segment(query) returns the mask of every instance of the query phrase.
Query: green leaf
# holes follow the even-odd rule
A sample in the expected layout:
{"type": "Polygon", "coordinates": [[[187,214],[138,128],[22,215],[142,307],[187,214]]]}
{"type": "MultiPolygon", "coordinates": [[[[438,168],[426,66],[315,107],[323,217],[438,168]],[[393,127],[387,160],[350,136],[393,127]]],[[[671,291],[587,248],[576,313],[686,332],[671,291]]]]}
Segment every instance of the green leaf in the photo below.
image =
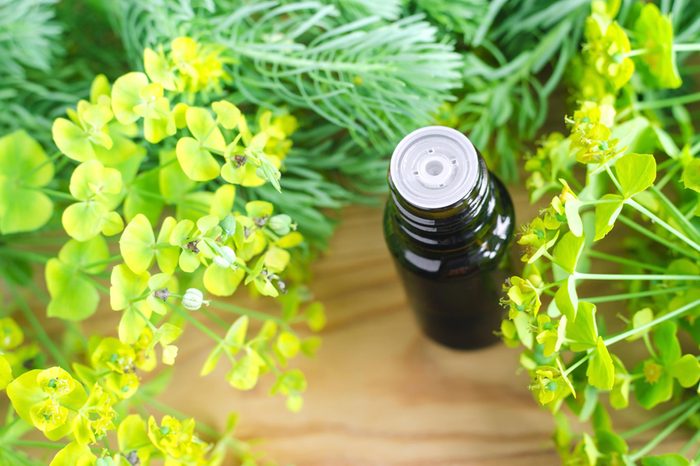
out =
{"type": "Polygon", "coordinates": [[[694,354],[686,354],[670,365],[669,370],[670,375],[678,380],[681,386],[687,388],[691,387],[697,384],[700,379],[700,363],[694,354]]]}
{"type": "Polygon", "coordinates": [[[579,302],[576,290],[576,281],[573,275],[569,275],[567,278],[566,286],[560,286],[555,294],[554,299],[556,305],[560,312],[566,316],[570,320],[575,320],[579,302]]]}
{"type": "Polygon", "coordinates": [[[613,194],[606,194],[600,199],[607,202],[596,204],[595,209],[595,235],[594,240],[597,241],[603,238],[611,231],[618,216],[621,211],[624,204],[624,200],[622,196],[613,194]]]}
{"type": "Polygon", "coordinates": [[[207,109],[199,107],[189,107],[186,112],[186,120],[188,128],[196,140],[205,148],[223,152],[226,148],[226,143],[221,130],[217,127],[216,123],[211,114],[207,109]]]}
{"type": "Polygon", "coordinates": [[[149,48],[144,48],[144,69],[148,76],[152,81],[160,84],[165,89],[172,91],[176,91],[176,86],[175,82],[176,78],[169,65],[161,49],[160,54],[149,48]]]}
{"type": "Polygon", "coordinates": [[[146,74],[139,72],[130,72],[118,78],[113,85],[111,99],[112,108],[115,117],[121,124],[130,124],[135,122],[141,117],[135,112],[134,108],[141,103],[141,91],[149,84],[146,74]]]}
{"type": "Polygon", "coordinates": [[[178,247],[170,245],[169,239],[177,223],[174,217],[167,217],[163,220],[156,242],[157,246],[155,251],[156,261],[160,270],[165,273],[169,274],[173,274],[177,267],[180,253],[180,249],[178,247]]]}
{"type": "Polygon", "coordinates": [[[89,138],[89,134],[73,122],[64,118],[58,118],[53,122],[52,129],[52,138],[58,148],[63,154],[72,159],[81,162],[93,159],[96,157],[95,151],[89,138]]]}
{"type": "Polygon", "coordinates": [[[108,212],[102,205],[94,201],[85,201],[70,205],[64,211],[62,215],[62,224],[67,234],[78,241],[87,241],[100,234],[104,225],[108,212]]]}
{"type": "Polygon", "coordinates": [[[110,303],[113,310],[124,310],[135,300],[141,298],[148,285],[149,275],[147,272],[140,274],[136,274],[124,264],[119,264],[112,269],[111,277],[110,298],[110,303]]]}
{"type": "Polygon", "coordinates": [[[240,110],[235,105],[227,101],[223,100],[212,103],[212,108],[217,117],[217,122],[223,127],[230,130],[235,128],[238,124],[240,120],[241,114],[240,110]]]}
{"type": "Polygon", "coordinates": [[[277,339],[276,347],[282,355],[286,358],[292,358],[297,355],[300,349],[301,344],[299,338],[294,334],[290,332],[285,331],[280,333],[277,339]]]}
{"type": "Polygon", "coordinates": [[[210,352],[202,367],[200,371],[200,376],[203,377],[211,373],[216,367],[220,358],[224,355],[222,348],[218,345],[214,350],[210,352]]]}
{"type": "Polygon", "coordinates": [[[59,252],[58,257],[62,262],[72,265],[90,274],[94,274],[102,272],[107,267],[105,262],[109,257],[109,250],[105,240],[102,236],[98,236],[88,241],[82,242],[74,240],[70,240],[63,246],[59,252]]]}
{"type": "Polygon", "coordinates": [[[565,202],[565,213],[568,225],[570,230],[574,235],[578,237],[582,236],[583,232],[583,225],[579,211],[582,203],[577,199],[573,198],[569,199],[565,202]]]}
{"type": "Polygon", "coordinates": [[[136,274],[140,274],[148,270],[154,258],[156,242],[153,230],[149,221],[144,215],[138,213],[129,223],[124,230],[119,242],[120,251],[126,265],[136,274]]]}
{"type": "Polygon", "coordinates": [[[572,232],[567,232],[558,242],[555,247],[553,254],[554,262],[567,272],[570,273],[574,273],[577,264],[584,244],[584,238],[575,236],[572,232]]]}
{"type": "Polygon", "coordinates": [[[677,337],[677,326],[675,322],[671,321],[666,321],[656,326],[653,332],[653,339],[654,343],[657,348],[660,360],[664,366],[669,366],[677,361],[681,356],[681,349],[679,341],[677,337]]]}
{"type": "Polygon", "coordinates": [[[693,190],[700,193],[700,158],[694,158],[687,163],[684,167],[683,172],[682,179],[685,187],[693,190]]]}
{"type": "Polygon", "coordinates": [[[47,288],[51,299],[47,307],[47,316],[73,321],[80,321],[95,313],[99,302],[99,294],[92,280],[84,276],[78,267],[64,262],[58,259],[50,259],[47,263],[45,269],[45,276],[47,288]]]}
{"type": "Polygon", "coordinates": [[[641,462],[642,466],[690,466],[690,462],[685,458],[677,454],[666,454],[664,455],[656,456],[652,456],[642,457],[641,462]]]}
{"type": "Polygon", "coordinates": [[[241,390],[249,390],[255,387],[257,383],[259,375],[259,366],[255,359],[247,355],[240,358],[234,363],[230,372],[227,377],[227,379],[234,388],[241,390]]]}
{"type": "Polygon", "coordinates": [[[652,185],[656,177],[656,163],[653,155],[647,154],[633,154],[622,156],[615,164],[615,169],[616,175],[621,187],[623,196],[629,198],[636,194],[645,190],[652,185]]]}
{"type": "Polygon", "coordinates": [[[571,350],[576,352],[583,351],[596,347],[598,343],[598,332],[595,320],[596,310],[596,306],[588,302],[580,301],[577,310],[575,319],[571,320],[567,320],[566,331],[566,338],[571,350]]]}
{"type": "Polygon", "coordinates": [[[160,192],[159,179],[159,175],[158,171],[150,171],[139,174],[130,185],[124,203],[124,214],[128,220],[133,219],[136,215],[141,214],[145,215],[151,223],[155,225],[158,221],[165,205],[160,192]]]}
{"type": "Polygon", "coordinates": [[[602,337],[598,336],[596,347],[592,352],[589,360],[586,374],[590,384],[595,387],[604,390],[609,390],[613,388],[615,377],[615,373],[612,360],[602,337]]]}
{"type": "Polygon", "coordinates": [[[246,335],[249,323],[249,318],[246,316],[241,316],[233,323],[227,332],[224,339],[225,342],[234,347],[241,347],[245,342],[246,335]]]}
{"type": "Polygon", "coordinates": [[[217,178],[220,171],[220,167],[218,163],[209,151],[202,147],[200,143],[195,139],[188,137],[183,137],[178,142],[176,146],[176,153],[178,161],[184,173],[191,179],[195,181],[208,181],[217,178]]]}
{"type": "Polygon", "coordinates": [[[323,304],[319,301],[315,301],[309,305],[306,309],[304,313],[308,325],[311,330],[317,332],[322,330],[325,326],[327,321],[326,318],[325,308],[323,304]]]}
{"type": "MultiPolygon", "coordinates": [[[[641,327],[647,324],[653,320],[653,311],[649,308],[644,308],[634,313],[632,320],[632,327],[637,328],[641,327]]],[[[637,333],[627,338],[628,341],[632,341],[637,339],[648,333],[648,330],[637,333]]]]}
{"type": "Polygon", "coordinates": [[[4,355],[0,355],[0,390],[4,390],[7,386],[13,379],[12,368],[4,355]]]}
{"type": "MultiPolygon", "coordinates": [[[[641,376],[634,381],[634,393],[637,400],[642,407],[648,410],[661,403],[670,400],[673,394],[673,379],[664,367],[658,366],[660,373],[656,379],[652,382],[647,381],[643,369],[641,376]]],[[[653,361],[649,361],[653,364],[653,361]]]]}
{"type": "Polygon", "coordinates": [[[272,203],[265,201],[251,201],[245,204],[245,209],[248,216],[254,219],[266,219],[273,215],[274,207],[272,203]]]}
{"type": "Polygon", "coordinates": [[[152,444],[148,437],[146,423],[139,415],[132,414],[125,417],[119,424],[117,433],[119,449],[124,452],[137,451],[139,458],[146,459],[149,457],[149,449],[152,448],[152,444]]]}
{"type": "Polygon", "coordinates": [[[69,189],[73,197],[83,201],[94,200],[101,203],[108,210],[113,210],[119,204],[120,200],[119,194],[122,188],[122,174],[116,169],[106,167],[97,160],[89,160],[76,167],[71,176],[69,189]]]}
{"type": "Polygon", "coordinates": [[[118,329],[119,340],[130,345],[136,343],[147,325],[146,321],[150,316],[150,308],[142,301],[126,308],[122,313],[118,329]]]}
{"type": "Polygon", "coordinates": [[[207,291],[217,296],[230,296],[235,292],[245,276],[245,270],[241,268],[223,267],[213,261],[206,269],[203,278],[203,283],[207,291]]]}
{"type": "Polygon", "coordinates": [[[635,58],[639,64],[644,76],[657,87],[673,89],[680,87],[682,83],[677,67],[673,45],[674,40],[673,27],[670,17],[662,15],[658,7],[652,3],[645,3],[634,26],[637,47],[645,52],[635,58]]]}
{"type": "Polygon", "coordinates": [[[54,178],[54,166],[40,145],[24,131],[17,131],[0,138],[0,233],[5,234],[37,230],[47,223],[53,213],[53,203],[40,189],[45,186],[54,178]]]}
{"type": "Polygon", "coordinates": [[[86,445],[81,445],[77,442],[72,442],[68,444],[57,453],[49,464],[49,466],[96,466],[97,457],[92,452],[90,448],[86,445]]]}

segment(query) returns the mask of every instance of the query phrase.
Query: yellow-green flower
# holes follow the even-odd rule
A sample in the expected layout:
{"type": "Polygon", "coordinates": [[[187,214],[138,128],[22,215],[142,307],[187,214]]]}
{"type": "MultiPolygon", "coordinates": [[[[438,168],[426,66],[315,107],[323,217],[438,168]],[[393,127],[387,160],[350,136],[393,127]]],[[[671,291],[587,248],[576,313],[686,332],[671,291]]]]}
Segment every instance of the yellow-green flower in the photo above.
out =
{"type": "Polygon", "coordinates": [[[661,88],[677,88],[681,86],[682,81],[677,68],[675,54],[673,50],[674,35],[672,22],[668,16],[662,15],[657,6],[652,3],[646,3],[643,7],[634,27],[637,46],[643,51],[637,58],[642,74],[648,81],[661,88]]]}
{"type": "Polygon", "coordinates": [[[7,387],[7,393],[15,410],[22,419],[31,424],[41,431],[51,440],[56,440],[70,433],[72,428],[72,421],[87,399],[87,395],[82,385],[63,369],[58,367],[53,367],[45,370],[31,370],[14,379],[7,387]]]}
{"type": "Polygon", "coordinates": [[[585,31],[586,41],[584,52],[587,63],[592,66],[599,75],[607,79],[611,87],[611,92],[616,92],[628,82],[634,72],[634,63],[628,55],[631,49],[629,40],[625,32],[619,24],[613,21],[607,25],[593,17],[589,17],[586,22],[585,31]]]}
{"type": "Polygon", "coordinates": [[[12,350],[20,346],[24,341],[24,333],[18,324],[10,317],[0,318],[0,351],[7,351],[12,350]]]}
{"type": "Polygon", "coordinates": [[[190,418],[182,421],[167,415],[162,418],[160,426],[152,415],[148,421],[148,437],[154,446],[163,453],[166,459],[165,465],[176,466],[203,465],[207,463],[206,455],[211,446],[198,438],[195,433],[195,420],[190,418]]]}

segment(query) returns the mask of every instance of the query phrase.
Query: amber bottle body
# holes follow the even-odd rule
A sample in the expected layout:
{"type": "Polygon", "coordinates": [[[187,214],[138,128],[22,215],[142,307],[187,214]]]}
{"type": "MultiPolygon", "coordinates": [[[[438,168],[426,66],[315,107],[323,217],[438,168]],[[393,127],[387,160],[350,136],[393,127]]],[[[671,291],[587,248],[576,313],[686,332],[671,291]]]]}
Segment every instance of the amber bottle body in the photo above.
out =
{"type": "Polygon", "coordinates": [[[507,276],[510,265],[508,252],[514,232],[514,210],[509,194],[501,182],[487,170],[480,156],[477,182],[464,196],[462,200],[448,207],[436,209],[417,208],[403,199],[389,177],[390,195],[386,205],[384,220],[385,238],[410,303],[425,334],[440,344],[457,349],[472,349],[486,346],[497,341],[496,333],[502,316],[499,302],[503,282],[507,276]]]}

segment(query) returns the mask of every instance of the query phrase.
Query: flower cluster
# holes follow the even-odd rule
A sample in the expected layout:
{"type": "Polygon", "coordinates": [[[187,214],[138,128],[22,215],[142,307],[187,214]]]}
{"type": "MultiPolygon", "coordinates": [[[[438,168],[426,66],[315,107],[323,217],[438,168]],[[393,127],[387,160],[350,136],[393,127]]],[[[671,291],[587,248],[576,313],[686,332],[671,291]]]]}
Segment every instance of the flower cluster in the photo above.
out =
{"type": "MultiPolygon", "coordinates": [[[[666,106],[682,104],[682,97],[649,102],[648,90],[680,85],[673,54],[672,22],[651,3],[645,3],[627,17],[633,28],[624,28],[614,20],[620,2],[593,1],[593,12],[586,25],[586,43],[580,63],[586,75],[579,74],[577,110],[566,121],[572,131],[567,138],[557,132],[544,139],[538,151],[525,164],[531,175],[527,185],[535,199],[563,184],[563,191],[524,228],[518,243],[524,248],[522,275],[509,278],[504,288],[507,317],[500,326],[505,344],[522,347],[521,364],[531,376],[530,388],[536,400],[556,413],[565,405],[583,421],[591,421],[593,429],[574,440],[565,416],[557,415],[556,443],[565,464],[634,464],[646,454],[684,420],[689,420],[700,407],[696,391],[700,377],[700,363],[696,354],[686,353],[680,343],[683,331],[696,342],[700,341],[697,319],[700,308],[700,234],[697,227],[698,162],[691,147],[678,148],[678,139],[659,126],[666,106]],[[626,438],[614,432],[607,409],[624,409],[634,402],[645,409],[668,405],[674,400],[681,404],[673,408],[675,420],[645,447],[633,452],[626,438]],[[648,354],[628,367],[616,345],[642,339],[648,354]],[[605,240],[620,222],[629,228],[624,242],[617,235],[615,252],[626,246],[632,253],[622,256],[613,253],[605,240]],[[610,324],[604,303],[616,303],[611,309],[621,322],[610,324]],[[662,150],[669,159],[657,166],[657,157],[644,152],[662,150]],[[582,286],[590,282],[616,284],[610,295],[606,286],[582,286]],[[583,182],[575,176],[574,162],[582,163],[583,182]],[[632,30],[632,43],[642,48],[632,51],[626,31],[632,30]],[[674,202],[664,192],[675,189],[674,202]],[[604,273],[593,273],[603,263],[604,273]],[[601,393],[606,393],[608,402],[601,402],[601,393]],[[657,181],[657,174],[665,170],[666,174],[657,181]]],[[[692,464],[677,454],[651,458],[648,464],[692,464]]],[[[681,126],[685,109],[673,108],[681,126]]],[[[652,419],[650,426],[663,422],[652,419]]]]}
{"type": "MultiPolygon", "coordinates": [[[[274,379],[270,393],[284,396],[289,410],[300,410],[307,381],[301,371],[290,367],[289,361],[301,354],[312,356],[320,345],[319,337],[304,335],[298,324],[304,322],[312,333],[325,326],[324,306],[309,302],[309,293],[287,269],[303,267],[305,242],[293,219],[257,197],[252,189],[268,182],[279,191],[280,168],[291,147],[290,135],[297,129],[294,117],[260,109],[252,118],[231,102],[215,98],[227,76],[220,47],[181,36],[165,48],[144,50],[144,72],[130,72],[110,83],[103,75],[94,79],[89,98],[53,122],[52,133],[58,152],[50,157],[28,134],[18,131],[0,139],[0,165],[11,166],[13,154],[23,153],[23,162],[0,176],[0,228],[2,234],[36,230],[52,219],[53,196],[65,205],[59,219],[69,238],[54,257],[45,258],[45,276],[49,297],[47,315],[67,321],[81,322],[96,312],[103,294],[108,294],[110,308],[120,313],[118,337],[75,338],[71,350],[84,355],[85,364],[66,362],[61,349],[48,345],[58,365],[48,367],[36,344],[24,344],[24,330],[10,317],[0,318],[0,389],[6,388],[16,415],[60,447],[51,466],[95,465],[130,466],[155,462],[175,466],[220,465],[230,449],[254,466],[257,455],[228,438],[232,425],[217,444],[206,443],[195,431],[195,420],[165,415],[160,421],[130,413],[133,407],[153,399],[144,385],[144,375],[177,362],[177,340],[189,325],[213,340],[214,348],[201,371],[203,376],[211,373],[223,355],[232,367],[225,379],[236,389],[249,390],[268,372],[274,379]],[[240,286],[247,286],[253,294],[277,298],[283,306],[281,317],[213,299],[233,295],[240,286]],[[247,335],[251,318],[261,322],[257,335],[247,335]],[[54,180],[55,171],[67,167],[70,176],[54,180]],[[111,447],[107,439],[116,431],[119,447],[111,447]],[[221,313],[231,313],[236,317],[226,320],[221,313]]],[[[157,380],[163,372],[148,379],[157,380]]]]}

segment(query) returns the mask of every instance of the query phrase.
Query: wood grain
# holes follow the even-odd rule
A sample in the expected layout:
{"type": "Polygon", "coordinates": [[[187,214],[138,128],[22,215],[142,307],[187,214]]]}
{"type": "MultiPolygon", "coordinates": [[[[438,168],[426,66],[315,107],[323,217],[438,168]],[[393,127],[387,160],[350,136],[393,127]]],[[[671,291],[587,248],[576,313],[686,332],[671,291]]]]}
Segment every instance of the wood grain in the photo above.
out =
{"type": "MultiPolygon", "coordinates": [[[[323,345],[317,357],[300,365],[307,375],[309,386],[303,411],[297,415],[283,411],[283,399],[267,396],[265,384],[248,394],[234,391],[222,380],[223,370],[199,381],[194,377],[210,346],[191,331],[182,343],[175,378],[162,400],[221,427],[229,410],[241,413],[240,433],[244,438],[264,437],[264,447],[275,460],[303,465],[544,465],[558,462],[549,440],[553,426],[550,414],[536,406],[527,389],[528,377],[517,373],[517,352],[498,345],[480,351],[458,352],[441,347],[422,337],[409,309],[383,241],[380,208],[349,208],[343,213],[343,223],[333,240],[328,254],[316,263],[311,289],[327,308],[329,323],[323,334],[323,345]]],[[[526,217],[534,213],[520,191],[517,200],[519,216],[526,217]]]]}
{"type": "MultiPolygon", "coordinates": [[[[535,403],[527,388],[529,381],[527,375],[518,371],[518,352],[499,345],[473,352],[452,351],[432,343],[419,332],[383,241],[380,208],[355,207],[344,210],[341,224],[326,254],[315,263],[311,290],[325,304],[329,320],[317,358],[296,363],[305,373],[309,384],[303,411],[296,415],[285,410],[283,397],[268,397],[269,380],[249,392],[236,391],[223,379],[228,368],[224,364],[206,378],[199,378],[199,371],[214,343],[191,326],[179,342],[180,350],[172,382],[159,400],[201,421],[223,430],[229,412],[240,413],[238,437],[259,440],[259,447],[278,463],[305,466],[385,466],[488,466],[540,466],[560,463],[550,440],[553,424],[551,415],[535,403]]],[[[86,324],[87,334],[113,335],[119,316],[104,305],[86,324]]],[[[532,217],[537,210],[528,204],[524,189],[512,188],[520,223],[532,217]]],[[[253,300],[240,293],[232,299],[237,303],[265,311],[276,307],[272,300],[253,300]]],[[[646,415],[632,410],[624,412],[620,426],[633,425],[646,415]]],[[[677,447],[677,442],[667,446],[667,451],[677,447]]],[[[38,300],[34,309],[44,309],[38,300]]]]}
{"type": "MultiPolygon", "coordinates": [[[[382,239],[381,209],[353,207],[343,211],[343,221],[326,255],[315,264],[311,289],[326,306],[329,320],[318,357],[299,363],[310,383],[301,414],[285,412],[283,398],[267,396],[268,385],[264,383],[253,391],[244,393],[232,390],[223,379],[226,370],[220,370],[202,380],[195,377],[212,344],[190,331],[183,341],[174,379],[162,400],[220,428],[230,410],[241,414],[238,434],[244,438],[262,438],[261,447],[282,464],[291,463],[301,466],[425,466],[540,466],[560,463],[551,441],[553,421],[550,413],[536,404],[528,390],[529,377],[518,370],[518,352],[498,344],[480,351],[462,352],[446,349],[426,339],[417,327],[382,239]]],[[[536,215],[537,208],[529,205],[523,188],[512,188],[520,223],[536,215]]],[[[623,429],[637,424],[650,414],[631,409],[618,416],[615,427],[623,429]]],[[[676,441],[665,444],[663,451],[673,451],[688,434],[681,434],[676,441]]],[[[246,303],[259,308],[263,302],[246,303]]]]}

